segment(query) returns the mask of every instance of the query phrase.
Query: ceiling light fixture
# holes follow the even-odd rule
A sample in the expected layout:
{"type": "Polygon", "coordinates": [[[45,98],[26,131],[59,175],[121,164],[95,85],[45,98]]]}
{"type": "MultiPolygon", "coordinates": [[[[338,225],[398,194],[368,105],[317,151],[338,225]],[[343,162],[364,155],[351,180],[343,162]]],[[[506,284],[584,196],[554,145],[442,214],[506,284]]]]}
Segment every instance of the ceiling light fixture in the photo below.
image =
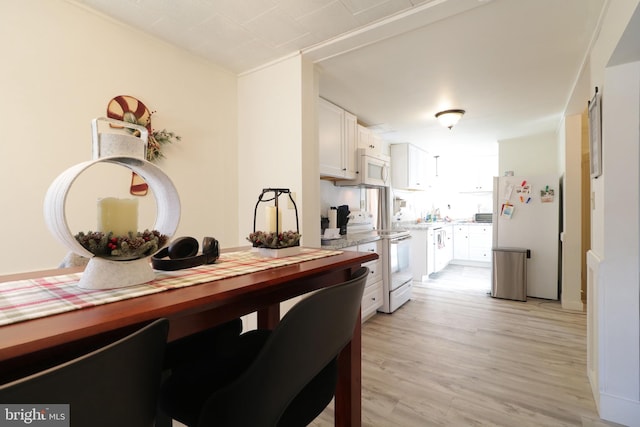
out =
{"type": "Polygon", "coordinates": [[[465,113],[465,110],[459,109],[451,109],[436,113],[435,116],[440,122],[444,126],[451,130],[454,125],[460,120],[465,113]]]}

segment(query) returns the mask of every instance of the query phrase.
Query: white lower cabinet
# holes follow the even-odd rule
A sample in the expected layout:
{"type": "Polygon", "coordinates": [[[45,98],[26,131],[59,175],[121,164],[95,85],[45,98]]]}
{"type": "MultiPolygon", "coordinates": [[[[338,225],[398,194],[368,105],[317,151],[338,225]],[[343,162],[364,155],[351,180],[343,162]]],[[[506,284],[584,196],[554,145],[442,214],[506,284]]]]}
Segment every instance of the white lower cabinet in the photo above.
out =
{"type": "Polygon", "coordinates": [[[383,285],[382,280],[376,281],[375,282],[368,280],[364,291],[361,309],[362,322],[363,321],[367,320],[377,312],[378,308],[382,307],[383,303],[383,285]]]}
{"type": "Polygon", "coordinates": [[[422,282],[423,280],[427,280],[428,273],[427,260],[428,255],[427,240],[427,230],[417,230],[413,229],[410,230],[411,240],[411,263],[414,281],[422,282]]]}
{"type": "Polygon", "coordinates": [[[421,282],[428,280],[428,276],[435,271],[436,253],[436,242],[433,228],[426,228],[419,229],[410,229],[411,241],[411,259],[413,275],[413,280],[421,282]]]}
{"type": "Polygon", "coordinates": [[[454,245],[453,238],[454,232],[453,225],[450,225],[446,227],[447,234],[446,237],[446,254],[447,266],[453,258],[454,254],[454,245]]]}
{"type": "MultiPolygon", "coordinates": [[[[363,322],[371,317],[376,313],[378,308],[382,307],[383,303],[382,263],[382,258],[364,263],[363,266],[369,268],[370,272],[366,282],[361,305],[361,316],[363,322]]],[[[374,241],[344,248],[343,250],[363,252],[375,252],[381,257],[382,252],[381,241],[374,241]]]]}
{"type": "Polygon", "coordinates": [[[469,225],[469,259],[472,261],[486,262],[488,263],[492,262],[492,225],[469,225]]]}
{"type": "Polygon", "coordinates": [[[453,227],[453,247],[454,245],[453,258],[455,260],[469,260],[469,237],[468,232],[469,226],[466,224],[459,224],[454,226],[453,227]]]}
{"type": "Polygon", "coordinates": [[[453,226],[449,225],[434,229],[434,253],[435,257],[434,264],[434,272],[437,272],[445,268],[453,258],[454,249],[453,244],[453,226]]]}
{"type": "Polygon", "coordinates": [[[436,269],[435,257],[436,243],[436,237],[435,232],[431,227],[427,232],[427,251],[426,256],[427,254],[426,265],[426,273],[427,277],[424,280],[428,279],[428,276],[433,273],[436,269]]]}
{"type": "Polygon", "coordinates": [[[454,254],[454,262],[473,262],[492,263],[492,224],[458,224],[454,226],[453,236],[454,254]]]}

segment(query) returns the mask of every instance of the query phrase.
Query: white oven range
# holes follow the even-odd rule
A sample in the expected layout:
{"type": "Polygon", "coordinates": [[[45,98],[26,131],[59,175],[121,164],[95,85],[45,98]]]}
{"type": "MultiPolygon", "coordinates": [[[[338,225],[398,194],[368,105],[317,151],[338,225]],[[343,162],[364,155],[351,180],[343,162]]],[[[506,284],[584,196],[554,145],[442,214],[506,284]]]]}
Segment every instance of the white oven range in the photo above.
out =
{"type": "Polygon", "coordinates": [[[382,238],[383,278],[383,305],[378,311],[388,313],[392,313],[405,303],[411,299],[412,293],[412,278],[410,250],[410,241],[411,237],[409,231],[391,230],[378,230],[378,235],[382,238]]]}

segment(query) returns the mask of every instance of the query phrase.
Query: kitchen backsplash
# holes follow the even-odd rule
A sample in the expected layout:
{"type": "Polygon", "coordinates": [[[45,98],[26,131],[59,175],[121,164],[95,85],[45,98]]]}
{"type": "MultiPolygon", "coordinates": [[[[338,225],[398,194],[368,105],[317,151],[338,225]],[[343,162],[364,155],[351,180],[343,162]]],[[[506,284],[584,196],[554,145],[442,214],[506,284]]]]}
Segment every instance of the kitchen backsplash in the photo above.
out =
{"type": "Polygon", "coordinates": [[[328,209],[332,206],[348,205],[350,210],[360,210],[361,200],[361,189],[354,187],[338,187],[333,184],[333,182],[325,180],[320,180],[320,196],[321,194],[320,207],[321,211],[319,216],[326,217],[328,209]]]}
{"type": "Polygon", "coordinates": [[[492,192],[477,193],[439,192],[432,191],[430,192],[393,190],[393,196],[395,200],[394,206],[393,221],[410,221],[425,217],[434,213],[439,213],[440,218],[448,217],[454,220],[467,220],[472,218],[475,213],[482,212],[492,212],[493,201],[492,192]],[[399,203],[400,198],[403,202],[399,203]]]}
{"type": "MultiPolygon", "coordinates": [[[[393,189],[390,196],[397,201],[393,204],[392,221],[413,221],[438,211],[441,218],[449,217],[453,220],[470,220],[476,212],[492,212],[493,200],[491,192],[473,193],[460,193],[453,191],[406,191],[393,189]],[[397,202],[400,198],[403,202],[401,207],[397,202]]],[[[331,206],[348,205],[351,211],[367,209],[363,204],[365,190],[357,187],[337,187],[329,180],[320,180],[320,217],[327,217],[327,211],[331,206]]]]}

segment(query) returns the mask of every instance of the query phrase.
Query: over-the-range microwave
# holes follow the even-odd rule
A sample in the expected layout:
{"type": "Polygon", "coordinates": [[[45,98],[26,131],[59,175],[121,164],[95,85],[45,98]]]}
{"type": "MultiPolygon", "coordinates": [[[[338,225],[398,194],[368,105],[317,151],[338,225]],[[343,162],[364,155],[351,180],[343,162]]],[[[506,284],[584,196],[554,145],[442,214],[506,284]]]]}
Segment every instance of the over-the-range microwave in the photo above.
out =
{"type": "Polygon", "coordinates": [[[355,180],[340,180],[335,182],[336,185],[343,186],[361,186],[384,187],[390,186],[390,157],[386,155],[374,152],[368,149],[357,149],[357,163],[358,167],[355,180]]]}

